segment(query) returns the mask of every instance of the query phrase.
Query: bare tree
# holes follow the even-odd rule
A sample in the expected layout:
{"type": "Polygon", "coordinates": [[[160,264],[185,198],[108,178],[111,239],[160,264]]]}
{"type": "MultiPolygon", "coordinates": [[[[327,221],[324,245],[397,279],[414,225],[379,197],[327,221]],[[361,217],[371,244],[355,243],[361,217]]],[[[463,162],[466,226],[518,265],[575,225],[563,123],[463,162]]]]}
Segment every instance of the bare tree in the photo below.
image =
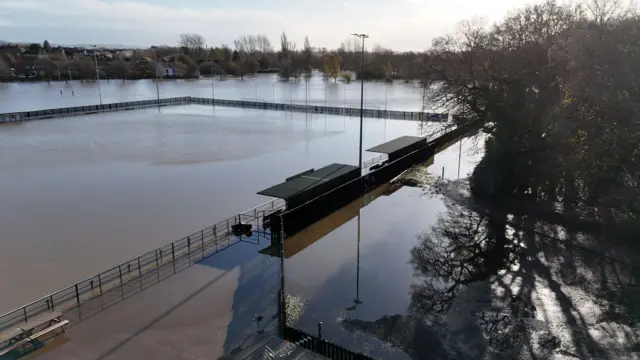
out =
{"type": "Polygon", "coordinates": [[[619,17],[624,13],[624,9],[622,0],[590,0],[585,3],[585,7],[587,14],[595,23],[600,25],[611,21],[619,17]]]}
{"type": "Polygon", "coordinates": [[[245,45],[243,41],[239,38],[240,39],[235,39],[233,42],[235,51],[239,52],[240,53],[245,53],[246,51],[245,45]]]}
{"type": "Polygon", "coordinates": [[[262,54],[265,55],[265,54],[273,52],[273,48],[271,43],[267,36],[263,35],[257,35],[256,38],[258,51],[262,54]]]}
{"type": "Polygon", "coordinates": [[[194,34],[181,34],[178,42],[179,46],[187,49],[191,52],[197,52],[203,49],[207,45],[204,39],[201,35],[193,33],[194,34]]]}

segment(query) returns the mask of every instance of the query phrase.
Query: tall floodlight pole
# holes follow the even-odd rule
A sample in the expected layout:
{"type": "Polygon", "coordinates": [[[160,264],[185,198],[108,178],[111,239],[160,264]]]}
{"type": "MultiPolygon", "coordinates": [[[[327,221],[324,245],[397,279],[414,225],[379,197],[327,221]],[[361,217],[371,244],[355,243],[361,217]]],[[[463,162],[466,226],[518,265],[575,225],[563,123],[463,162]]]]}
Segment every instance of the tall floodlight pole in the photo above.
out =
{"type": "Polygon", "coordinates": [[[360,116],[360,125],[359,148],[359,162],[358,164],[362,174],[362,164],[363,130],[363,115],[364,93],[364,75],[363,77],[364,69],[364,43],[365,39],[369,37],[368,35],[364,34],[358,34],[354,33],[353,35],[358,37],[362,39],[361,60],[361,71],[360,75],[361,79],[361,93],[360,116]]]}
{"type": "Polygon", "coordinates": [[[212,105],[214,109],[215,107],[215,94],[214,79],[215,77],[214,68],[212,65],[211,72],[211,78],[212,96],[212,105]]]}
{"type": "Polygon", "coordinates": [[[96,69],[97,81],[98,89],[99,93],[100,105],[102,105],[102,100],[100,84],[99,72],[97,58],[97,47],[98,46],[94,45],[94,57],[96,69]]]}
{"type": "Polygon", "coordinates": [[[159,87],[159,74],[158,76],[159,69],[159,65],[157,59],[157,50],[154,46],[154,53],[155,73],[155,78],[157,95],[158,107],[160,107],[159,87]]]}

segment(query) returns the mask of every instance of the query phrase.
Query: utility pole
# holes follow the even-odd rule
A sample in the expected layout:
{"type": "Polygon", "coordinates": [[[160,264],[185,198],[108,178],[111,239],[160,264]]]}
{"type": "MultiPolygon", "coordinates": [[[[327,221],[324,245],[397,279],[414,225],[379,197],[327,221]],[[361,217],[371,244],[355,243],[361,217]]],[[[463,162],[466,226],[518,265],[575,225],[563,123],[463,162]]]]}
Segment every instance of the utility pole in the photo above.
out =
{"type": "Polygon", "coordinates": [[[211,76],[212,94],[212,105],[215,109],[215,94],[214,83],[214,79],[215,75],[214,74],[214,67],[212,67],[211,70],[211,76]]]}
{"type": "Polygon", "coordinates": [[[157,95],[158,107],[160,107],[159,87],[159,74],[158,76],[159,69],[159,65],[157,59],[157,51],[154,46],[154,53],[155,73],[155,78],[157,95]]]}
{"type": "Polygon", "coordinates": [[[98,89],[99,93],[100,105],[102,105],[102,100],[100,84],[99,72],[97,58],[97,47],[98,46],[94,45],[94,57],[96,69],[97,81],[98,89]]]}
{"type": "Polygon", "coordinates": [[[361,87],[360,122],[360,126],[359,149],[359,161],[358,165],[362,174],[362,163],[363,131],[363,116],[364,94],[364,79],[363,75],[364,71],[364,45],[365,39],[369,37],[368,35],[364,34],[358,34],[354,33],[353,35],[358,37],[362,39],[361,60],[361,71],[360,75],[361,79],[361,87]]]}

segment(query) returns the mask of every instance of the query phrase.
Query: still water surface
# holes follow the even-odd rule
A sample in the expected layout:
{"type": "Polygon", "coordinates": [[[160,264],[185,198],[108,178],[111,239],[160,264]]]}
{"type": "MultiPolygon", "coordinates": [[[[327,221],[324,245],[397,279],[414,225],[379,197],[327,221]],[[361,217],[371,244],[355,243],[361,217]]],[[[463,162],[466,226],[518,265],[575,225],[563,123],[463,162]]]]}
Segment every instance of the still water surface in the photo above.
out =
{"type": "MultiPolygon", "coordinates": [[[[212,85],[211,79],[189,80],[164,80],[159,83],[159,94],[161,98],[187,96],[241,100],[323,105],[343,106],[356,108],[360,106],[360,83],[356,82],[349,84],[327,82],[319,75],[314,76],[308,83],[302,80],[287,82],[279,81],[276,76],[267,74],[244,78],[246,80],[232,79],[221,80],[217,77],[212,85]]],[[[97,83],[75,81],[68,83],[63,82],[41,83],[0,83],[0,113],[97,104],[100,100],[97,83]]],[[[389,84],[382,82],[365,82],[364,102],[365,108],[413,111],[420,111],[422,107],[421,90],[417,84],[400,82],[389,84]]],[[[103,103],[155,99],[158,95],[155,82],[150,80],[127,81],[115,80],[101,80],[100,87],[103,103]]]]}
{"type": "MultiPolygon", "coordinates": [[[[104,270],[269,199],[255,193],[295,173],[334,162],[356,164],[358,157],[358,120],[346,117],[264,111],[190,105],[186,106],[45,120],[0,126],[0,200],[0,275],[0,312],[7,311],[104,270]]],[[[364,149],[403,135],[418,135],[425,130],[416,122],[366,118],[364,126],[364,149]]],[[[447,165],[446,172],[449,176],[456,173],[456,167],[447,165]]]]}
{"type": "MultiPolygon", "coordinates": [[[[410,303],[410,288],[416,281],[413,268],[409,263],[411,251],[418,243],[418,236],[431,227],[446,209],[442,196],[427,193],[424,189],[403,187],[387,196],[372,197],[369,203],[359,210],[353,209],[353,218],[345,223],[332,224],[336,229],[286,260],[285,269],[287,292],[306,301],[296,326],[311,333],[317,333],[317,322],[323,322],[325,337],[347,348],[366,353],[376,358],[395,359],[411,359],[406,353],[366,334],[348,332],[339,321],[348,318],[373,321],[390,314],[407,315],[410,303]]],[[[474,139],[464,139],[460,148],[458,143],[436,155],[433,164],[428,167],[428,172],[434,179],[441,176],[443,166],[446,180],[458,179],[458,158],[461,154],[460,177],[466,179],[483,154],[477,151],[474,139]]]]}

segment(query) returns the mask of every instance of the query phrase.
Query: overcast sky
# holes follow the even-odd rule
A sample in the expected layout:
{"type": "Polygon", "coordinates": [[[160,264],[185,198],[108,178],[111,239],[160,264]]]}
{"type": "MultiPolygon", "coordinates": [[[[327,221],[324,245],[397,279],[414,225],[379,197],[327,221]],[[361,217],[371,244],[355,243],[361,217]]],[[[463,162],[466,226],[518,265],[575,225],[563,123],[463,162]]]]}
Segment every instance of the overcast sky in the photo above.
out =
{"type": "Polygon", "coordinates": [[[285,31],[294,42],[301,46],[305,35],[309,36],[312,46],[335,48],[352,32],[366,33],[370,35],[369,45],[378,44],[397,50],[423,50],[429,46],[433,37],[452,31],[457,21],[480,16],[491,22],[497,20],[513,9],[537,0],[284,0],[0,0],[0,40],[12,41],[41,42],[46,39],[53,44],[116,44],[146,46],[154,44],[174,45],[181,33],[197,33],[204,36],[208,45],[232,44],[234,38],[244,34],[266,34],[277,47],[280,32],[285,31]]]}

